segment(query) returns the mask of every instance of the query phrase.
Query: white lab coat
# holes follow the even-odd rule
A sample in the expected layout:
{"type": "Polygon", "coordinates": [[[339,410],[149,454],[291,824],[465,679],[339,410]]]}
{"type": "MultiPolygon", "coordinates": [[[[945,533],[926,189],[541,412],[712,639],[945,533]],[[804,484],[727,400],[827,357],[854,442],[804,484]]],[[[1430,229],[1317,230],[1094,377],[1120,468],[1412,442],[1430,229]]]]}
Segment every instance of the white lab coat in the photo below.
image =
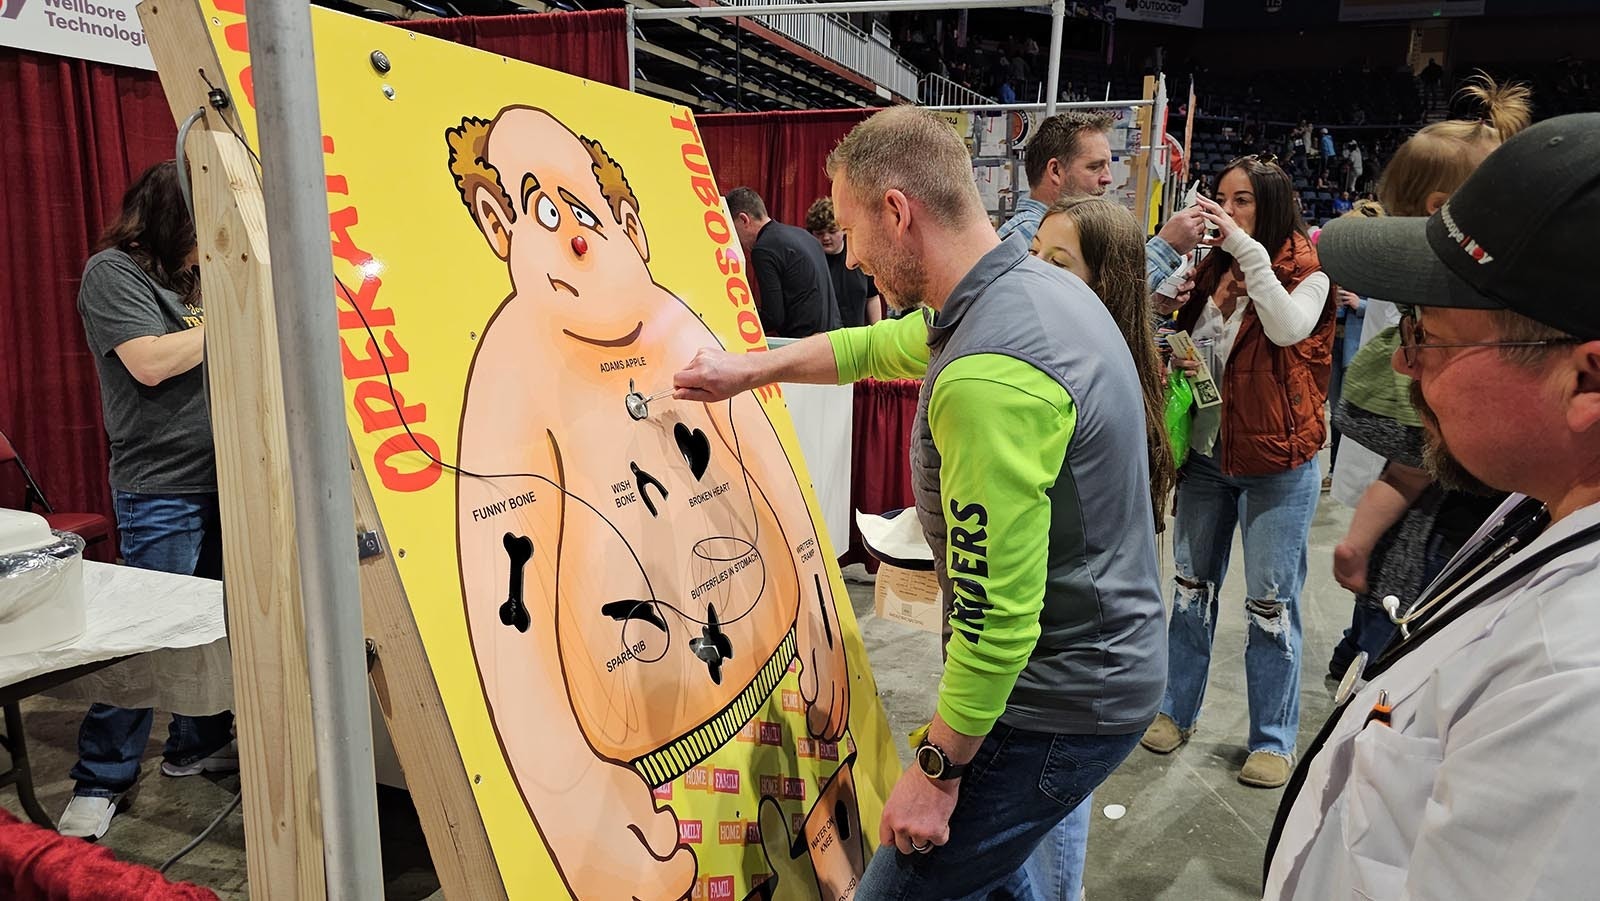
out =
{"type": "MultiPolygon", "coordinates": [[[[1264,898],[1302,901],[1449,901],[1600,898],[1600,689],[1600,541],[1552,560],[1442,629],[1358,691],[1309,769],[1272,858],[1264,898]],[[1393,707],[1392,727],[1364,723],[1382,689],[1393,707]]],[[[1476,583],[1483,584],[1538,550],[1600,520],[1600,505],[1595,503],[1552,525],[1534,542],[1476,583]]]]}

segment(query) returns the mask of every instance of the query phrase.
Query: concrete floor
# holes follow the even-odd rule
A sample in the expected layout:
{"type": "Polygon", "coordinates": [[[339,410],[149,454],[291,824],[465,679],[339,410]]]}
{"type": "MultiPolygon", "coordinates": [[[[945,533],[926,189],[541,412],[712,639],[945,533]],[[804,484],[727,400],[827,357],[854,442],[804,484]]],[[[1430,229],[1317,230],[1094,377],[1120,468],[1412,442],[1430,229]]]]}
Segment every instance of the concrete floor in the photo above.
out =
{"type": "MultiPolygon", "coordinates": [[[[1095,901],[1224,901],[1259,898],[1262,853],[1281,792],[1247,788],[1236,781],[1247,723],[1242,661],[1245,632],[1242,573],[1236,567],[1224,589],[1205,715],[1193,740],[1177,753],[1163,758],[1138,748],[1096,793],[1086,878],[1086,895],[1095,901]],[[1103,814],[1109,804],[1124,805],[1127,814],[1115,822],[1103,814]]],[[[158,775],[160,741],[165,735],[165,715],[160,715],[146,759],[143,777],[133,808],[119,816],[102,842],[124,859],[157,866],[211,821],[237,791],[238,777],[169,779],[158,775]]],[[[1348,525],[1349,510],[1324,497],[1311,534],[1310,576],[1301,600],[1306,653],[1303,661],[1301,745],[1308,743],[1332,707],[1324,675],[1327,657],[1348,619],[1351,596],[1331,580],[1331,550],[1348,525]]],[[[930,716],[940,670],[937,636],[874,617],[870,585],[852,581],[850,591],[894,734],[901,737],[930,716]]],[[[75,758],[76,729],[82,712],[79,706],[37,697],[24,705],[40,799],[53,816],[64,807],[72,786],[65,776],[75,758]]],[[[405,793],[380,788],[386,896],[397,901],[429,898],[438,888],[414,812],[405,793]]],[[[247,898],[241,816],[235,811],[207,841],[169,871],[171,878],[212,886],[225,901],[247,898]]],[[[21,816],[14,789],[0,789],[0,806],[21,816]]],[[[1170,576],[1170,549],[1164,549],[1164,567],[1170,576]]]]}

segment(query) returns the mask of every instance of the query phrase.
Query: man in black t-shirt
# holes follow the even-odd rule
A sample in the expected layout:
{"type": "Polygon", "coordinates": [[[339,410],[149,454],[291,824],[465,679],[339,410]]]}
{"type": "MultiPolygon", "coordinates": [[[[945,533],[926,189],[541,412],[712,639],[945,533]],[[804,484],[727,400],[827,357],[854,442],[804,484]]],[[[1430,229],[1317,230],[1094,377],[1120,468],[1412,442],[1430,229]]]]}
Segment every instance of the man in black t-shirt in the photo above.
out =
{"type": "Polygon", "coordinates": [[[827,259],[842,326],[846,328],[872,324],[884,318],[883,302],[873,279],[859,269],[848,266],[844,236],[836,220],[831,198],[823,197],[815,201],[807,211],[806,228],[819,243],[827,259]]]}
{"type": "Polygon", "coordinates": [[[771,220],[760,196],[750,188],[741,187],[729,192],[726,199],[738,235],[758,287],[760,316],[764,332],[771,337],[801,338],[840,327],[840,316],[826,257],[817,243],[803,229],[771,220]]]}

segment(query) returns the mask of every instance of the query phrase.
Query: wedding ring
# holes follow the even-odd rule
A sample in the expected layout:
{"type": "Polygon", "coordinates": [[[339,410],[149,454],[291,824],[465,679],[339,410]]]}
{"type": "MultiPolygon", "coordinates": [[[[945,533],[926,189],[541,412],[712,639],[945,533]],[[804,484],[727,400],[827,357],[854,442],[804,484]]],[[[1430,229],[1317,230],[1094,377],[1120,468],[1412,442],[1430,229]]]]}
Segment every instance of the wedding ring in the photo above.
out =
{"type": "Polygon", "coordinates": [[[930,842],[919,846],[913,839],[910,843],[913,850],[918,853],[929,853],[934,845],[930,842]]]}

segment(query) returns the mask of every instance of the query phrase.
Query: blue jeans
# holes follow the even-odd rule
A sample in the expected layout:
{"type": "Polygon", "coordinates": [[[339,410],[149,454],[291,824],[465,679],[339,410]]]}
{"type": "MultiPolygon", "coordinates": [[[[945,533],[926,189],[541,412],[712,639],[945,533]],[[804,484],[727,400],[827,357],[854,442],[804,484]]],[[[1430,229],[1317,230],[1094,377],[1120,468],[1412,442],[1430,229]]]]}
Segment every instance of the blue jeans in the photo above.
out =
{"type": "Polygon", "coordinates": [[[1044,901],[1078,901],[1081,895],[1090,824],[1094,807],[1092,792],[1039,843],[1025,865],[1027,875],[1038,897],[1044,901]]]}
{"type": "Polygon", "coordinates": [[[1211,458],[1194,453],[1186,464],[1177,494],[1173,545],[1177,584],[1169,626],[1169,678],[1162,709],[1183,731],[1194,728],[1206,689],[1221,586],[1226,573],[1235,526],[1243,526],[1248,626],[1245,662],[1250,724],[1248,750],[1293,756],[1298,726],[1302,633],[1298,599],[1306,577],[1309,530],[1320,493],[1320,475],[1315,459],[1286,472],[1263,476],[1226,476],[1211,458]]]}
{"type": "MultiPolygon", "coordinates": [[[[114,497],[123,563],[138,568],[212,578],[221,578],[221,539],[217,494],[149,495],[116,491],[114,497]]],[[[76,781],[75,794],[112,798],[130,789],[138,778],[140,763],[153,723],[152,709],[127,709],[99,703],[92,705],[79,730],[79,759],[69,774],[76,781]]],[[[232,713],[226,712],[202,718],[173,714],[164,753],[165,760],[183,766],[213,754],[231,741],[232,713]]]]}
{"type": "MultiPolygon", "coordinates": [[[[1087,735],[1031,732],[997,724],[982,744],[963,780],[957,803],[950,819],[950,841],[926,854],[902,854],[892,845],[882,846],[870,862],[856,894],[857,901],[903,901],[939,898],[1001,899],[1028,901],[1039,897],[1024,864],[1037,845],[1117,767],[1137,743],[1141,734],[1087,735]]],[[[925,778],[913,769],[901,778],[925,778]]]]}

